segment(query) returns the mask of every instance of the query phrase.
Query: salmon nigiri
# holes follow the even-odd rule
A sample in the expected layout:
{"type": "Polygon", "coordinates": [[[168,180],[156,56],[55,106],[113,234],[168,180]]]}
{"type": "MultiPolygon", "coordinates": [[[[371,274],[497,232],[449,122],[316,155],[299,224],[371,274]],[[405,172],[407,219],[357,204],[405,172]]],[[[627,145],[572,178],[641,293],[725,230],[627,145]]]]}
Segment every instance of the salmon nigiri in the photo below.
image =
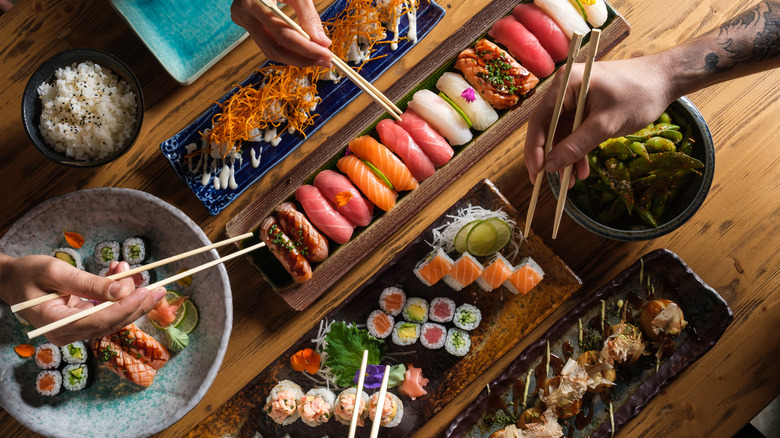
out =
{"type": "Polygon", "coordinates": [[[166,363],[170,356],[169,351],[152,337],[144,332],[134,324],[130,324],[114,334],[99,337],[93,340],[92,347],[97,359],[119,376],[141,386],[147,387],[151,385],[159,369],[166,363]]]}
{"type": "Polygon", "coordinates": [[[397,191],[413,190],[419,186],[418,182],[404,163],[385,146],[377,141],[372,137],[366,135],[354,139],[349,142],[349,150],[358,157],[374,165],[390,182],[397,191]]]}
{"type": "Polygon", "coordinates": [[[145,363],[147,363],[157,371],[166,363],[170,356],[168,350],[161,344],[151,336],[143,331],[135,324],[131,323],[118,332],[111,335],[111,340],[125,347],[129,352],[137,357],[141,357],[145,359],[145,363]]]}
{"type": "Polygon", "coordinates": [[[397,199],[397,192],[391,189],[362,162],[359,158],[354,155],[348,155],[338,160],[337,167],[349,177],[349,178],[371,202],[384,211],[388,211],[394,207],[397,199]]]}

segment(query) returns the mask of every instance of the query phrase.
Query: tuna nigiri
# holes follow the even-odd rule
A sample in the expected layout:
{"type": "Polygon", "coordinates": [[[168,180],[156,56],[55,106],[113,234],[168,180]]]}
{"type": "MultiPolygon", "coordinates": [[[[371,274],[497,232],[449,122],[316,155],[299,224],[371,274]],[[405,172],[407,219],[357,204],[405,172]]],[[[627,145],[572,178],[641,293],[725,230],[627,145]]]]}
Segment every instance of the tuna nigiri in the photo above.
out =
{"type": "Polygon", "coordinates": [[[396,156],[384,145],[378,142],[371,136],[365,135],[356,138],[349,142],[349,150],[358,157],[369,162],[377,168],[390,182],[397,191],[413,190],[419,186],[418,182],[412,175],[410,171],[397,156],[396,156]]]}
{"type": "Polygon", "coordinates": [[[440,248],[433,252],[417,265],[413,271],[420,281],[427,286],[431,286],[439,281],[452,270],[454,263],[450,257],[440,248]]]}
{"type": "Polygon", "coordinates": [[[436,131],[447,139],[452,146],[463,145],[470,141],[473,136],[466,122],[454,108],[442,98],[426,88],[416,92],[411,100],[408,104],[408,108],[418,114],[430,124],[436,131]]]}
{"type": "Polygon", "coordinates": [[[466,113],[472,123],[472,127],[477,130],[483,131],[498,120],[498,114],[461,75],[453,72],[446,72],[437,80],[436,87],[442,92],[462,110],[466,113]]]}
{"type": "Polygon", "coordinates": [[[485,268],[481,276],[477,280],[477,282],[482,289],[486,291],[491,291],[501,286],[509,277],[513,271],[512,266],[501,254],[498,254],[485,268]]]}
{"type": "Polygon", "coordinates": [[[341,244],[346,243],[352,236],[354,225],[337,212],[328,202],[323,196],[317,188],[311,185],[303,185],[296,189],[295,194],[296,199],[302,205],[306,215],[316,228],[335,242],[341,244]]]}
{"type": "Polygon", "coordinates": [[[319,262],[325,260],[329,255],[327,239],[316,229],[303,213],[299,212],[291,202],[284,202],[276,208],[279,223],[282,230],[294,243],[296,246],[309,261],[314,262],[319,262]]]}
{"type": "Polygon", "coordinates": [[[540,43],[539,40],[514,17],[510,15],[498,20],[488,32],[490,36],[508,48],[509,52],[525,67],[537,77],[542,78],[549,76],[555,71],[555,64],[550,56],[540,43]]]}
{"type": "Polygon", "coordinates": [[[330,170],[323,170],[314,178],[313,185],[318,188],[321,193],[338,212],[353,224],[360,226],[367,226],[371,221],[373,214],[373,204],[364,198],[347,177],[337,172],[330,170]]]}
{"type": "Polygon", "coordinates": [[[398,124],[410,135],[436,167],[444,166],[454,155],[454,151],[447,141],[438,133],[422,118],[418,114],[408,108],[401,116],[401,120],[398,124]]]}
{"type": "Polygon", "coordinates": [[[525,258],[513,271],[503,285],[513,293],[525,295],[543,280],[544,273],[540,266],[531,258],[525,258]]]}
{"type": "Polygon", "coordinates": [[[417,181],[421,182],[434,174],[435,170],[435,166],[431,160],[414,140],[409,133],[400,126],[393,119],[384,119],[377,124],[376,129],[382,142],[400,158],[408,168],[417,181]]]}
{"type": "Polygon", "coordinates": [[[529,3],[522,3],[515,7],[512,13],[515,18],[538,39],[540,43],[549,54],[554,62],[560,62],[567,59],[570,40],[554,20],[537,6],[529,3]]]}
{"type": "Polygon", "coordinates": [[[571,40],[573,33],[577,32],[585,36],[590,30],[588,25],[580,14],[568,0],[534,0],[534,4],[540,8],[555,20],[565,34],[571,40]]]}
{"type": "Polygon", "coordinates": [[[388,211],[394,207],[397,199],[397,193],[391,189],[374,174],[360,159],[353,155],[348,155],[338,160],[337,167],[349,177],[349,178],[371,202],[384,211],[388,211]]]}

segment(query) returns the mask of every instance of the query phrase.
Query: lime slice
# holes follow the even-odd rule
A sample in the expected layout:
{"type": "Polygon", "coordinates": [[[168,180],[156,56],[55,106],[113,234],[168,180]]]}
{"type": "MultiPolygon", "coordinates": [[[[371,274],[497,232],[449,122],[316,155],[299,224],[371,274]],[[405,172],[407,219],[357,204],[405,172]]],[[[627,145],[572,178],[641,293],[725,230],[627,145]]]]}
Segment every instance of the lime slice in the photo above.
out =
{"type": "Polygon", "coordinates": [[[490,218],[474,226],[468,234],[467,239],[468,252],[476,256],[490,256],[501,250],[509,241],[511,237],[511,228],[503,221],[497,218],[490,218]]]}
{"type": "Polygon", "coordinates": [[[512,229],[509,224],[502,220],[498,218],[488,218],[485,222],[489,223],[495,228],[497,233],[497,237],[496,241],[497,249],[494,251],[497,252],[504,248],[510,241],[512,237],[512,229]]]}
{"type": "Polygon", "coordinates": [[[451,106],[455,109],[458,114],[463,118],[469,128],[473,127],[472,126],[472,123],[468,117],[463,110],[442,92],[440,92],[439,95],[441,97],[451,106]]]}
{"type": "Polygon", "coordinates": [[[196,306],[192,301],[187,299],[182,307],[185,307],[184,318],[174,326],[176,328],[186,334],[190,333],[194,330],[197,325],[199,321],[199,313],[196,306]]]}
{"type": "Polygon", "coordinates": [[[472,228],[483,220],[475,220],[468,223],[461,228],[456,235],[454,241],[454,249],[460,253],[464,253],[468,251],[467,240],[468,235],[472,228]]]}
{"type": "MultiPolygon", "coordinates": [[[[175,312],[175,317],[174,321],[169,325],[177,328],[177,325],[182,323],[182,322],[186,317],[187,308],[185,305],[181,305],[175,312]]],[[[182,296],[175,291],[171,290],[167,290],[165,298],[170,303],[171,303],[182,296]]],[[[159,323],[155,321],[150,319],[150,322],[156,327],[164,331],[167,327],[162,327],[159,323]]],[[[190,301],[186,300],[185,304],[190,301]]]]}
{"type": "Polygon", "coordinates": [[[391,182],[387,178],[378,168],[368,161],[366,160],[361,159],[362,162],[381,180],[392,190],[395,190],[391,182]]]}

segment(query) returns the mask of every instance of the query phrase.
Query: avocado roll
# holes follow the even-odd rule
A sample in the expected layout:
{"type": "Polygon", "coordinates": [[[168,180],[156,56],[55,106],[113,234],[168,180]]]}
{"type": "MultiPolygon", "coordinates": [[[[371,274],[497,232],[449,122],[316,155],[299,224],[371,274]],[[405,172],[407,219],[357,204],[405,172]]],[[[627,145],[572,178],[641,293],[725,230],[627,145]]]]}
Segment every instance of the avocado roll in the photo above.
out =
{"type": "Polygon", "coordinates": [[[94,254],[94,259],[97,265],[101,267],[108,267],[112,261],[118,261],[121,255],[120,244],[118,241],[101,241],[95,245],[94,254]]]}
{"type": "Polygon", "coordinates": [[[84,269],[82,258],[80,254],[71,248],[62,247],[54,250],[50,253],[51,256],[59,259],[64,261],[81,270],[85,270],[84,269]]]}
{"type": "Polygon", "coordinates": [[[62,384],[65,389],[69,391],[78,391],[84,389],[87,385],[89,381],[90,375],[87,364],[69,364],[62,371],[62,384]]]}
{"type": "Polygon", "coordinates": [[[77,341],[72,343],[65,346],[60,347],[62,357],[63,361],[69,364],[82,364],[86,362],[88,357],[88,350],[82,341],[77,341]]]}

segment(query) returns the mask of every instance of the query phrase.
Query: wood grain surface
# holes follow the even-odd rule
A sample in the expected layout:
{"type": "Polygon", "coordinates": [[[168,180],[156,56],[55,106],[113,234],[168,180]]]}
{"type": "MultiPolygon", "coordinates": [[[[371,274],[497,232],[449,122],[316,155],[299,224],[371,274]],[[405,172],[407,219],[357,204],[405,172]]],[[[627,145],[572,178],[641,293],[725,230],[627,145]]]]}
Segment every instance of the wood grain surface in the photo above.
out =
{"type": "MultiPolygon", "coordinates": [[[[264,59],[249,39],[188,87],[177,85],[106,2],[91,0],[22,0],[0,19],[0,171],[4,182],[0,197],[0,232],[5,232],[19,217],[43,200],[79,189],[106,186],[142,189],[178,207],[199,224],[213,241],[223,239],[227,222],[261,194],[285,183],[281,178],[373,103],[362,95],[218,216],[211,216],[175,174],[159,151],[159,144],[191,121],[211,102],[250,74],[264,59]],[[23,130],[20,115],[22,90],[35,68],[49,56],[71,47],[96,47],[121,57],[140,78],[146,102],[144,126],[135,146],[118,161],[97,169],[68,169],[49,162],[32,147],[23,130]]],[[[416,437],[435,436],[524,348],[548,328],[552,322],[639,257],[655,248],[670,248],[728,301],[736,318],[719,343],[660,394],[620,432],[619,436],[675,436],[730,437],[780,393],[780,376],[774,371],[780,358],[780,200],[780,148],[776,147],[780,130],[780,69],[720,84],[690,95],[710,125],[717,152],[716,174],[710,195],[693,219],[676,232],[650,242],[626,243],[604,240],[585,231],[564,215],[558,240],[550,240],[555,201],[547,186],[543,188],[534,221],[534,229],[584,281],[583,289],[559,309],[438,414],[416,437]]],[[[293,312],[242,259],[227,264],[233,289],[235,316],[230,345],[218,377],[202,401],[190,413],[158,436],[177,437],[186,435],[251,380],[308,329],[310,321],[320,319],[376,271],[411,239],[483,178],[490,178],[521,212],[525,211],[532,190],[522,161],[525,127],[521,127],[490,151],[352,270],[304,312],[293,312]]],[[[724,1],[615,0],[612,4],[633,27],[630,36],[607,53],[604,59],[621,59],[659,51],[714,28],[747,7],[743,2],[724,1]]],[[[453,0],[442,3],[448,13],[433,31],[374,84],[393,97],[395,81],[469,21],[489,0],[453,0]]],[[[3,411],[0,415],[0,436],[35,436],[3,411]]],[[[330,1],[316,1],[322,11],[330,1]]]]}

